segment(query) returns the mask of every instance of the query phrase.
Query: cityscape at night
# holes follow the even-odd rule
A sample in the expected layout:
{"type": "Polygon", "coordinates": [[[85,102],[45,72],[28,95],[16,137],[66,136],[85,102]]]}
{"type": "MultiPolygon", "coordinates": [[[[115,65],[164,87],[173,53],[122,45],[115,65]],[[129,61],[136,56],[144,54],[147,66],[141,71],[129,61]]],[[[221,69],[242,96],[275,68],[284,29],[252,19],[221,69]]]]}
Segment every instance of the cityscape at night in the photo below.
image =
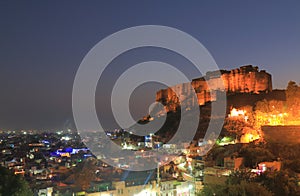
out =
{"type": "Polygon", "coordinates": [[[294,0],[284,1],[160,1],[6,1],[0,2],[0,63],[1,67],[0,126],[0,196],[224,196],[300,196],[300,11],[300,2],[294,0]]]}

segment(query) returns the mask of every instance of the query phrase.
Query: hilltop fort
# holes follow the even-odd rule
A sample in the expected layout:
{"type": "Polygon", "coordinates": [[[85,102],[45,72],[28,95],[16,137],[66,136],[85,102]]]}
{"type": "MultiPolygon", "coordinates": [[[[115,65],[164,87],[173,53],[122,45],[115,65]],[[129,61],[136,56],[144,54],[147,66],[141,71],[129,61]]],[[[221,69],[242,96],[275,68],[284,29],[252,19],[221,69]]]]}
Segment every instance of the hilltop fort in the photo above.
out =
{"type": "Polygon", "coordinates": [[[217,96],[217,92],[221,90],[225,91],[229,94],[236,94],[240,93],[253,94],[267,93],[272,91],[272,76],[264,70],[259,70],[258,68],[251,65],[247,65],[239,68],[228,71],[226,70],[214,71],[206,73],[206,76],[195,79],[190,83],[179,84],[169,88],[158,91],[156,95],[156,101],[160,102],[168,107],[165,108],[169,111],[174,110],[179,103],[179,100],[175,92],[177,92],[179,96],[188,97],[190,92],[188,90],[189,84],[194,88],[197,95],[198,100],[193,101],[197,101],[200,106],[204,105],[208,102],[216,100],[217,96]],[[223,85],[223,89],[219,88],[223,85]]]}

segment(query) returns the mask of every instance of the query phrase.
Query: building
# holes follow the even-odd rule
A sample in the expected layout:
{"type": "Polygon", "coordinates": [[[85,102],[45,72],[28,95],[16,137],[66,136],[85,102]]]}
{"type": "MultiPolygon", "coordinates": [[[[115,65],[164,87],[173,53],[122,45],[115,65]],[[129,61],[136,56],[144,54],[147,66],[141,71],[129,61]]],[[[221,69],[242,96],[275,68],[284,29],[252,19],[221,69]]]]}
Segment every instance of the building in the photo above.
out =
{"type": "Polygon", "coordinates": [[[262,162],[258,164],[259,171],[260,169],[262,172],[269,171],[280,171],[281,167],[281,162],[279,161],[275,161],[271,162],[262,162]]]}
{"type": "Polygon", "coordinates": [[[145,184],[140,184],[136,185],[128,184],[124,181],[114,182],[111,190],[108,190],[90,193],[87,193],[84,195],[89,196],[143,196],[158,196],[156,195],[165,196],[180,196],[187,195],[194,196],[195,194],[195,188],[193,183],[187,182],[183,182],[175,180],[170,180],[160,181],[159,186],[155,180],[145,184]]]}

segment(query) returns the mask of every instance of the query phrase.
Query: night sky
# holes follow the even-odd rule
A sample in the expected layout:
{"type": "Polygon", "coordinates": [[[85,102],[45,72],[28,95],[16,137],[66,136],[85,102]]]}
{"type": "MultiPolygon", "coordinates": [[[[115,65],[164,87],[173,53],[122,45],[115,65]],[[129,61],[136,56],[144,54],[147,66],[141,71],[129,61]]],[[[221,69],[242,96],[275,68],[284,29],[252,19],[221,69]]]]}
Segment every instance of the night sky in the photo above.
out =
{"type": "MultiPolygon", "coordinates": [[[[0,129],[60,129],[72,126],[72,87],[74,78],[81,61],[89,50],[102,39],[119,30],[133,26],[142,25],[164,25],[177,28],[197,38],[212,54],[221,69],[231,69],[247,64],[258,65],[261,69],[265,69],[273,75],[274,88],[285,88],[290,79],[300,83],[300,1],[188,1],[114,1],[107,1],[0,1],[0,8],[0,105],[0,129]]],[[[106,102],[115,79],[123,72],[124,68],[145,60],[160,60],[168,62],[179,68],[184,69],[189,78],[199,77],[199,73],[194,72],[188,62],[168,51],[161,51],[149,48],[134,50],[122,55],[112,62],[97,92],[96,102],[100,116],[110,112],[106,102]]],[[[155,91],[163,86],[151,84],[142,86],[135,91],[130,105],[134,109],[133,116],[138,117],[148,111],[148,105],[155,100],[155,91]]],[[[107,127],[115,127],[103,117],[107,127]]]]}

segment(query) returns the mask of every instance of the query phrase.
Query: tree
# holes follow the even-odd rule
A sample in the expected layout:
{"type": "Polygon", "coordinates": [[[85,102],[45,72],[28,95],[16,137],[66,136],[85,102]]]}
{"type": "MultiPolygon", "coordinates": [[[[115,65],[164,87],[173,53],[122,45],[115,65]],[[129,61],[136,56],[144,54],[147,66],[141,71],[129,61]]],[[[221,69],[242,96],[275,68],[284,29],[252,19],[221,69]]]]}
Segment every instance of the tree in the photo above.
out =
{"type": "Polygon", "coordinates": [[[268,191],[265,187],[257,183],[253,182],[247,182],[244,180],[243,180],[240,182],[241,183],[228,185],[227,191],[228,195],[235,196],[271,196],[272,194],[272,193],[268,191]]]}
{"type": "Polygon", "coordinates": [[[219,195],[238,196],[271,196],[272,194],[268,189],[259,183],[255,182],[254,180],[256,180],[252,176],[251,172],[241,172],[237,171],[239,172],[235,172],[229,176],[225,184],[223,185],[215,185],[211,184],[205,185],[203,190],[201,194],[199,195],[219,195]]]}
{"type": "Polygon", "coordinates": [[[271,172],[267,172],[263,174],[257,178],[257,182],[259,182],[273,192],[275,196],[288,195],[300,195],[300,188],[298,185],[298,179],[285,170],[281,171],[271,172]]]}
{"type": "Polygon", "coordinates": [[[257,102],[255,107],[255,111],[259,111],[263,113],[270,113],[271,111],[271,107],[270,109],[269,104],[267,100],[265,99],[262,100],[257,102]]]}
{"type": "Polygon", "coordinates": [[[201,193],[197,195],[201,196],[205,196],[220,195],[224,195],[224,194],[226,191],[226,186],[224,185],[206,184],[203,189],[201,193]]]}
{"type": "Polygon", "coordinates": [[[283,114],[286,113],[285,107],[286,103],[284,101],[272,100],[268,100],[264,99],[262,100],[257,102],[255,108],[255,126],[258,128],[260,128],[260,126],[268,124],[282,124],[285,122],[286,118],[287,117],[283,114]]]}
{"type": "Polygon", "coordinates": [[[247,145],[241,149],[240,154],[243,158],[244,156],[244,163],[245,167],[253,168],[257,166],[258,163],[266,161],[271,161],[275,160],[276,157],[267,149],[262,146],[263,147],[247,145]]]}
{"type": "Polygon", "coordinates": [[[286,91],[287,107],[289,108],[290,112],[291,113],[293,117],[297,118],[299,116],[300,100],[300,88],[294,81],[290,81],[288,84],[286,91]]]}
{"type": "Polygon", "coordinates": [[[19,175],[15,175],[9,170],[3,167],[0,167],[0,196],[32,196],[33,194],[30,188],[28,183],[19,175]]]}

